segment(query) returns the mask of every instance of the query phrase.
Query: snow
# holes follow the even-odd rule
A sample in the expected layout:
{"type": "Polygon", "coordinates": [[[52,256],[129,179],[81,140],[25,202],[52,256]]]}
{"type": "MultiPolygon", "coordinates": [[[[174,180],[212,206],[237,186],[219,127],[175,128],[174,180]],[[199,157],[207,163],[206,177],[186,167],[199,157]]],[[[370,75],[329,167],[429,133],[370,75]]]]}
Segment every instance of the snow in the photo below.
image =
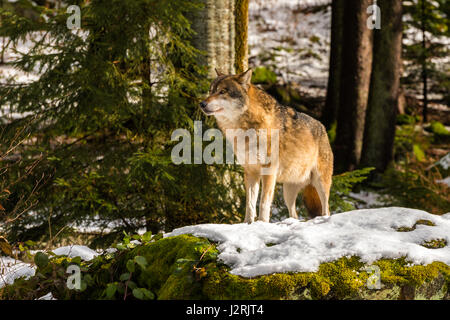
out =
{"type": "MultiPolygon", "coordinates": [[[[35,266],[10,257],[0,257],[0,288],[7,284],[12,284],[16,278],[24,277],[29,278],[35,274],[35,266]]],[[[99,254],[99,253],[85,246],[77,245],[71,245],[62,247],[52,250],[53,253],[57,255],[66,255],[71,258],[79,256],[83,260],[87,261],[91,260],[99,254]]],[[[44,297],[39,298],[44,300],[44,297]]]]}
{"type": "Polygon", "coordinates": [[[219,259],[231,267],[231,274],[248,277],[284,272],[316,272],[321,263],[333,261],[342,257],[359,256],[363,262],[370,264],[381,258],[398,258],[405,257],[413,264],[428,264],[434,261],[440,261],[450,265],[450,246],[431,250],[420,245],[424,242],[435,239],[444,239],[450,245],[450,213],[442,216],[433,215],[420,210],[397,207],[373,209],[361,209],[333,215],[328,218],[320,217],[304,222],[290,218],[278,223],[257,222],[250,224],[204,224],[179,228],[166,235],[166,237],[187,234],[207,238],[218,243],[219,259]],[[398,227],[412,227],[419,220],[429,220],[436,226],[417,225],[414,231],[407,232],[397,232],[398,227]]]}
{"type": "Polygon", "coordinates": [[[38,300],[56,300],[53,296],[51,292],[49,292],[49,293],[37,299],[38,300]]]}
{"type": "Polygon", "coordinates": [[[308,7],[329,4],[329,0],[318,1],[310,0],[252,0],[249,4],[249,33],[250,65],[256,67],[265,65],[270,67],[281,76],[284,82],[297,82],[306,87],[316,87],[325,88],[328,73],[330,28],[331,28],[331,7],[315,12],[306,12],[302,10],[308,7]],[[274,60],[267,60],[267,55],[271,56],[274,60]]]}
{"type": "Polygon", "coordinates": [[[437,180],[435,181],[438,183],[445,184],[450,187],[450,176],[446,177],[445,179],[437,180]]]}
{"type": "Polygon", "coordinates": [[[53,250],[51,251],[57,255],[66,255],[71,258],[78,257],[78,255],[82,259],[86,261],[92,260],[95,257],[100,254],[86,246],[76,245],[70,245],[72,246],[67,246],[61,247],[53,250]]]}
{"type": "Polygon", "coordinates": [[[369,191],[361,191],[357,193],[351,192],[350,191],[349,196],[353,198],[363,202],[365,204],[356,204],[356,205],[358,209],[367,208],[372,207],[381,206],[385,203],[381,200],[381,195],[377,193],[369,191]]]}
{"type": "Polygon", "coordinates": [[[447,170],[450,166],[450,151],[448,154],[439,160],[437,164],[441,166],[444,170],[447,170]]]}
{"type": "MultiPolygon", "coordinates": [[[[83,233],[102,234],[106,234],[110,233],[124,225],[124,220],[131,224],[138,224],[145,225],[145,218],[139,219],[131,219],[127,218],[121,219],[116,219],[108,221],[102,219],[98,214],[88,219],[71,223],[70,227],[74,228],[78,232],[83,233]]],[[[145,226],[141,228],[139,228],[137,233],[142,235],[147,231],[145,226]]]]}
{"type": "Polygon", "coordinates": [[[10,257],[0,257],[0,288],[8,284],[12,284],[16,278],[24,277],[29,278],[35,274],[35,267],[30,264],[20,261],[10,257]]]}

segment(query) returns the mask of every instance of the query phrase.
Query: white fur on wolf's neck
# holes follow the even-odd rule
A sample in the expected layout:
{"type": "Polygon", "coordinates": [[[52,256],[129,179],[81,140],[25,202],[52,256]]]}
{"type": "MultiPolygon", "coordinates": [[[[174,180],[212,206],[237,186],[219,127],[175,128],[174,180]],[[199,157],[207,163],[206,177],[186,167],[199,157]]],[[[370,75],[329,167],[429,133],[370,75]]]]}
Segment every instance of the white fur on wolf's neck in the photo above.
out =
{"type": "Polygon", "coordinates": [[[246,107],[241,113],[233,112],[235,109],[233,105],[228,100],[224,99],[217,99],[212,101],[209,105],[217,110],[213,114],[216,119],[218,124],[221,129],[232,128],[239,128],[239,120],[244,112],[246,112],[246,107]]]}

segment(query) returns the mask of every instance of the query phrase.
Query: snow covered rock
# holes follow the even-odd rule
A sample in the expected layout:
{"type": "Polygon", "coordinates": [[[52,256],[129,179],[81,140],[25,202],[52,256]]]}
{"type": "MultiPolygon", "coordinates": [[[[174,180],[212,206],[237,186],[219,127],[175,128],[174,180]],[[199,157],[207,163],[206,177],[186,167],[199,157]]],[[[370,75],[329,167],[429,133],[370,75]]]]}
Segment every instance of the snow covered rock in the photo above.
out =
{"type": "Polygon", "coordinates": [[[283,272],[316,272],[322,263],[333,261],[343,257],[358,256],[362,262],[369,264],[383,258],[395,259],[405,257],[413,264],[418,265],[439,261],[450,265],[450,213],[440,217],[420,210],[396,207],[357,210],[333,215],[328,220],[320,217],[304,222],[293,219],[287,219],[278,223],[268,223],[258,222],[251,224],[220,225],[216,224],[206,224],[179,228],[166,236],[189,234],[199,237],[204,237],[219,243],[217,247],[220,253],[218,258],[231,268],[231,273],[239,276],[250,277],[283,272]],[[433,241],[440,243],[441,248],[428,248],[433,241]]]}

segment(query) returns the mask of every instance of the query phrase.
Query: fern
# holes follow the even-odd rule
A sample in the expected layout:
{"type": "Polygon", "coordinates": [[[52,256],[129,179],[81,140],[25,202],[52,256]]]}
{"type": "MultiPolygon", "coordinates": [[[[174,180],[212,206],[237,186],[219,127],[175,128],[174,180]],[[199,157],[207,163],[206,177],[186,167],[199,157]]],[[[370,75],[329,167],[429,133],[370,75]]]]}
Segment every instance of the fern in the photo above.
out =
{"type": "Polygon", "coordinates": [[[330,211],[335,213],[347,211],[355,209],[354,204],[353,206],[352,201],[348,196],[349,194],[356,185],[362,182],[367,179],[371,171],[376,168],[371,167],[361,169],[343,173],[333,177],[333,182],[330,195],[330,211]]]}

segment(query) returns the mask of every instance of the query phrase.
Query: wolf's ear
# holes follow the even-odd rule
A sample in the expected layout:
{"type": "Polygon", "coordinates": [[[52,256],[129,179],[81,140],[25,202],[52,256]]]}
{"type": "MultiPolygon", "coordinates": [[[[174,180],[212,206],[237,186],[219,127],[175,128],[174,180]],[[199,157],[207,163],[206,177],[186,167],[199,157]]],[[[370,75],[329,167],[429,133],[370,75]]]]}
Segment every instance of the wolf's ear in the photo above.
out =
{"type": "Polygon", "coordinates": [[[247,87],[250,85],[252,76],[252,70],[251,68],[246,71],[238,75],[237,74],[237,79],[240,84],[246,87],[247,87]]]}
{"type": "Polygon", "coordinates": [[[225,75],[220,71],[220,69],[215,68],[215,71],[218,77],[225,75]]]}

